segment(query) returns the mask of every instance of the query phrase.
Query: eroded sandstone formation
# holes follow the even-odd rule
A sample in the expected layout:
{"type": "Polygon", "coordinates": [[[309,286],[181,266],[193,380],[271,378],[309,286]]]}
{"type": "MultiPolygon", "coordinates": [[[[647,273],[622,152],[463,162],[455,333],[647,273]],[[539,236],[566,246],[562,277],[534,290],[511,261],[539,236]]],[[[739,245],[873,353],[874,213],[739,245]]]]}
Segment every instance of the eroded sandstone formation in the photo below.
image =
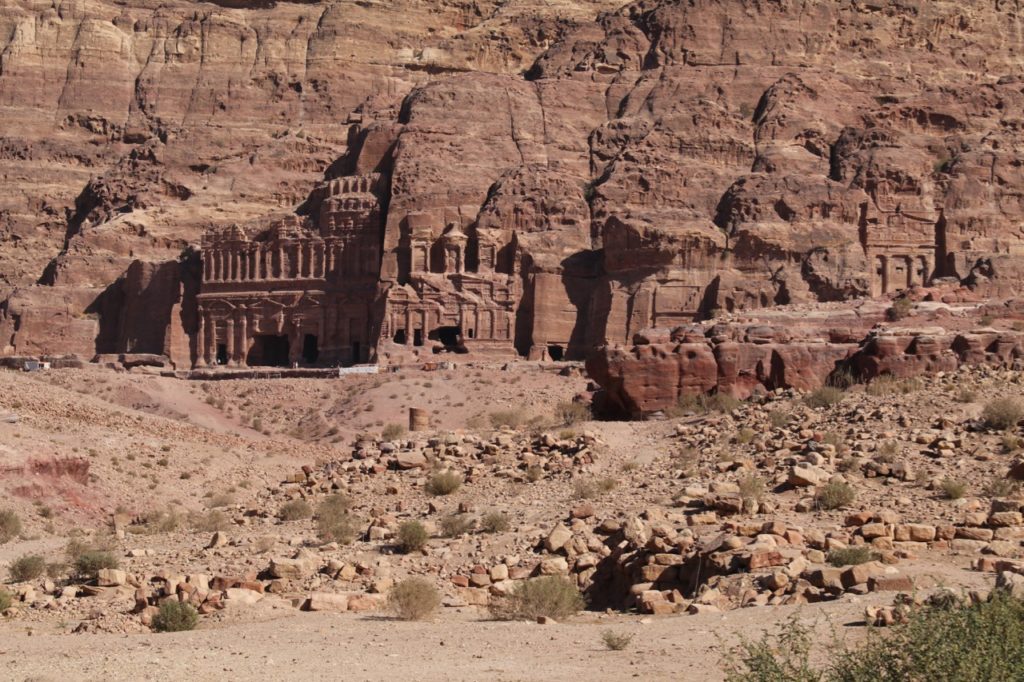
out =
{"type": "MultiPolygon", "coordinates": [[[[1021,107],[1019,10],[1011,4],[713,1],[640,0],[616,9],[613,3],[570,3],[538,13],[526,3],[360,5],[351,3],[254,6],[85,2],[54,7],[9,0],[0,29],[0,103],[12,124],[3,139],[5,177],[15,178],[4,208],[6,300],[0,307],[3,352],[168,352],[175,363],[344,363],[405,358],[435,351],[580,358],[592,347],[629,343],[640,330],[689,324],[728,311],[882,296],[942,281],[967,283],[977,296],[1008,297],[1021,280],[1021,107]],[[338,248],[340,224],[324,217],[349,200],[332,191],[372,177],[372,198],[347,208],[366,245],[338,248]],[[136,261],[161,265],[142,291],[136,261]],[[147,310],[146,332],[132,327],[140,303],[147,310]],[[68,166],[68,178],[40,183],[68,166]],[[197,300],[195,268],[204,273],[197,300]],[[189,250],[202,245],[201,264],[189,250]]],[[[715,369],[716,385],[736,393],[781,381],[797,387],[807,366],[828,365],[830,346],[798,339],[721,342],[685,361],[754,372],[715,369]]]]}

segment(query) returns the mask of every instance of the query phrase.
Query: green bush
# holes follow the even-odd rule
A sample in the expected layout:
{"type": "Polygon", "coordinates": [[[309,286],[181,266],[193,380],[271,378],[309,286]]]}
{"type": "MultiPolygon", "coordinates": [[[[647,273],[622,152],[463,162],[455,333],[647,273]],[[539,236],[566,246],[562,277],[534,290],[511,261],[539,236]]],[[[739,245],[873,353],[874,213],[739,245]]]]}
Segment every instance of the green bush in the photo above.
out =
{"type": "Polygon", "coordinates": [[[381,438],[385,441],[392,441],[402,437],[406,434],[407,430],[403,424],[397,423],[391,423],[384,427],[381,434],[381,438]]]}
{"type": "Polygon", "coordinates": [[[341,544],[349,544],[354,540],[357,534],[357,518],[350,512],[351,500],[342,494],[333,494],[324,499],[320,504],[317,511],[317,529],[319,538],[324,542],[337,542],[341,544]]]}
{"type": "Polygon", "coordinates": [[[792,413],[781,409],[773,409],[768,415],[769,423],[775,428],[783,428],[789,424],[793,417],[792,413]]]}
{"type": "Polygon", "coordinates": [[[23,555],[14,561],[10,566],[9,570],[11,578],[13,582],[25,582],[33,580],[43,575],[46,570],[46,563],[44,557],[37,555],[23,555]]]}
{"type": "Polygon", "coordinates": [[[6,543],[12,540],[20,534],[22,529],[22,525],[19,517],[14,511],[8,510],[2,510],[0,513],[0,544],[6,543]]]}
{"type": "Polygon", "coordinates": [[[520,427],[526,420],[525,414],[522,409],[517,409],[513,410],[495,411],[489,415],[489,420],[493,428],[501,428],[506,426],[514,429],[520,427]]]}
{"type": "Polygon", "coordinates": [[[87,580],[95,579],[100,569],[115,569],[119,567],[119,561],[113,554],[104,550],[90,549],[83,552],[75,559],[74,564],[76,575],[82,579],[87,580]]]}
{"type": "Polygon", "coordinates": [[[602,642],[608,650],[617,651],[623,650],[627,648],[633,639],[634,635],[626,633],[618,633],[609,629],[602,632],[601,637],[602,642]]]}
{"type": "Polygon", "coordinates": [[[758,504],[763,501],[766,493],[766,485],[764,479],[754,473],[738,480],[739,493],[745,504],[750,503],[754,503],[758,504]]]}
{"type": "Polygon", "coordinates": [[[296,499],[288,502],[281,506],[278,516],[284,521],[295,521],[310,518],[313,514],[313,510],[310,504],[306,501],[302,499],[296,499]]]}
{"type": "Polygon", "coordinates": [[[954,500],[962,498],[966,493],[967,489],[967,485],[960,481],[948,478],[947,478],[940,482],[940,489],[946,499],[954,500]]]}
{"type": "Polygon", "coordinates": [[[1024,405],[1019,401],[1013,398],[1006,397],[996,399],[989,402],[983,407],[982,420],[987,427],[994,429],[1005,430],[1016,426],[1024,417],[1024,405]]]}
{"type": "Polygon", "coordinates": [[[481,529],[486,533],[495,533],[507,531],[510,526],[510,521],[508,516],[502,512],[492,511],[484,515],[480,521],[481,529]]]}
{"type": "Polygon", "coordinates": [[[400,582],[392,588],[388,600],[391,609],[401,620],[421,620],[432,614],[440,604],[440,597],[437,589],[434,584],[424,578],[410,578],[400,582]]]}
{"type": "Polygon", "coordinates": [[[819,634],[793,617],[775,636],[766,634],[758,641],[744,640],[725,655],[726,680],[733,682],[900,682],[912,681],[973,682],[984,680],[1024,680],[1024,602],[997,590],[988,601],[965,606],[949,600],[910,611],[908,622],[885,629],[871,629],[864,640],[852,648],[839,643],[830,648],[824,666],[811,666],[811,648],[819,634]]]}
{"type": "Polygon", "coordinates": [[[564,578],[556,576],[545,576],[528,580],[519,584],[510,596],[492,604],[492,613],[499,618],[513,620],[535,620],[540,617],[548,617],[558,620],[573,615],[582,609],[584,605],[583,597],[575,584],[564,578]]]}
{"type": "Polygon", "coordinates": [[[429,538],[429,534],[421,523],[414,520],[403,522],[399,527],[397,537],[397,547],[404,553],[410,553],[421,550],[426,544],[429,538]]]}
{"type": "Polygon", "coordinates": [[[570,426],[581,422],[590,420],[592,416],[590,408],[586,405],[575,402],[562,402],[555,406],[555,413],[556,419],[560,425],[566,426],[570,426]]]}
{"type": "Polygon", "coordinates": [[[452,514],[442,518],[439,523],[441,532],[444,537],[452,538],[460,536],[471,531],[475,524],[475,520],[471,517],[465,514],[452,514]]]}
{"type": "Polygon", "coordinates": [[[834,481],[828,483],[820,488],[815,495],[815,502],[818,509],[825,510],[834,510],[843,508],[849,506],[854,500],[856,496],[856,491],[850,484],[839,481],[834,481]]]}
{"type": "Polygon", "coordinates": [[[0,588],[0,613],[1,613],[11,607],[13,603],[13,598],[11,594],[4,590],[0,588]]]}
{"type": "Polygon", "coordinates": [[[828,563],[836,567],[840,567],[863,564],[876,559],[877,555],[873,552],[869,546],[862,545],[830,550],[827,558],[828,563]]]}
{"type": "Polygon", "coordinates": [[[595,499],[617,488],[618,482],[615,478],[609,477],[603,477],[601,478],[586,480],[578,480],[574,483],[572,495],[574,499],[595,499]]]}
{"type": "Polygon", "coordinates": [[[909,316],[913,309],[913,302],[907,298],[899,298],[893,302],[892,306],[886,310],[887,317],[891,321],[898,321],[904,319],[909,316]]]}
{"type": "Polygon", "coordinates": [[[805,397],[804,401],[806,405],[812,408],[821,408],[830,407],[839,403],[843,400],[845,394],[843,390],[834,386],[824,386],[817,389],[805,397]]]}
{"type": "Polygon", "coordinates": [[[458,490],[462,483],[462,477],[454,471],[440,471],[432,474],[428,479],[425,490],[428,494],[436,496],[443,496],[451,494],[458,490]]]}
{"type": "Polygon", "coordinates": [[[198,612],[189,604],[171,600],[163,603],[160,607],[158,613],[154,616],[152,626],[156,632],[171,632],[186,631],[194,629],[198,622],[198,612]]]}

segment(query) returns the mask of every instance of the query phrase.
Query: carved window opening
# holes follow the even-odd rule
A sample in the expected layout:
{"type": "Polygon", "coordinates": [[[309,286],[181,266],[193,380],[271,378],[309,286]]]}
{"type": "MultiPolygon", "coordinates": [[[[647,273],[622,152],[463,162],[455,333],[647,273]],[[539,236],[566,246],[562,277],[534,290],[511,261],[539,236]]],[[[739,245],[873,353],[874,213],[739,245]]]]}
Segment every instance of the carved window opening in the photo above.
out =
{"type": "Polygon", "coordinates": [[[226,343],[218,343],[216,349],[216,364],[223,365],[227,364],[228,360],[228,356],[227,347],[226,343]]]}
{"type": "Polygon", "coordinates": [[[558,344],[549,344],[547,347],[548,354],[551,360],[557,362],[563,361],[564,357],[564,350],[562,346],[558,344]]]}
{"type": "Polygon", "coordinates": [[[352,351],[352,363],[355,364],[361,362],[361,344],[357,341],[353,341],[351,345],[352,351]]]}
{"type": "Polygon", "coordinates": [[[393,339],[394,343],[402,345],[406,344],[406,332],[404,329],[400,329],[395,332],[393,339]]]}
{"type": "Polygon", "coordinates": [[[303,341],[302,357],[305,362],[309,364],[312,364],[316,362],[319,354],[318,345],[318,337],[313,334],[305,334],[303,341]]]}
{"type": "Polygon", "coordinates": [[[423,346],[424,341],[423,340],[423,334],[421,329],[415,329],[413,333],[413,346],[423,346]]]}
{"type": "Polygon", "coordinates": [[[457,326],[443,326],[432,330],[429,336],[430,339],[439,340],[445,347],[453,347],[459,345],[461,333],[461,328],[457,326]]]}
{"type": "Polygon", "coordinates": [[[469,339],[473,339],[474,337],[474,329],[470,328],[467,332],[467,335],[469,339]]]}

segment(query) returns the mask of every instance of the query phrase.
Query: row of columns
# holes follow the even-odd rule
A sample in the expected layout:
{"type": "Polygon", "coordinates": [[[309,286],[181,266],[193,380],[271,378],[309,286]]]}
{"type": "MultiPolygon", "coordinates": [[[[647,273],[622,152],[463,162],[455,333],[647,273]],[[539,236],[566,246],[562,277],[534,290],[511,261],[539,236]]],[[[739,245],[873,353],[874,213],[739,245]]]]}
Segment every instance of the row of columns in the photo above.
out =
{"type": "MultiPolygon", "coordinates": [[[[512,338],[510,316],[506,311],[487,309],[481,310],[475,307],[471,309],[462,308],[459,315],[460,327],[465,338],[489,340],[508,340],[512,338]]],[[[399,313],[393,317],[390,332],[393,336],[400,328],[405,330],[405,345],[414,345],[415,330],[420,330],[422,340],[435,326],[442,326],[439,319],[434,325],[428,310],[407,307],[403,315],[399,313]]]]}
{"type": "Polygon", "coordinates": [[[294,245],[281,244],[271,248],[258,243],[246,246],[213,247],[203,252],[203,279],[207,282],[236,282],[275,279],[301,279],[305,278],[322,279],[328,273],[339,269],[344,257],[346,270],[355,274],[375,274],[378,266],[376,246],[364,244],[352,249],[343,241],[321,242],[304,241],[294,245]]]}
{"type": "Polygon", "coordinates": [[[873,295],[883,295],[890,292],[909,288],[915,285],[927,285],[933,268],[931,260],[927,255],[913,254],[878,254],[874,256],[873,295]],[[897,273],[897,264],[902,264],[905,272],[897,273]]]}

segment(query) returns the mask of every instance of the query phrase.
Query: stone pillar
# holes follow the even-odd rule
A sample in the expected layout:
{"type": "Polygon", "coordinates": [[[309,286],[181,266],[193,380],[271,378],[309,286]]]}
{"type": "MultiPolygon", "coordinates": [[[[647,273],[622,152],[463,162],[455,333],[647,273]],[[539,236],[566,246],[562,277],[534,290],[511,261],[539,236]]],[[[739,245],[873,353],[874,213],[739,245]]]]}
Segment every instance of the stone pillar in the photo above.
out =
{"type": "Polygon", "coordinates": [[[206,367],[206,362],[205,356],[206,352],[205,323],[206,318],[205,314],[200,308],[198,318],[198,327],[195,346],[196,350],[193,367],[206,367]]]}
{"type": "Polygon", "coordinates": [[[303,253],[304,245],[302,241],[298,241],[295,249],[296,257],[296,264],[294,277],[298,279],[302,278],[302,274],[304,262],[303,253]]]}
{"type": "Polygon", "coordinates": [[[239,342],[236,349],[237,357],[237,364],[243,367],[247,365],[246,356],[249,344],[248,333],[248,315],[245,311],[241,313],[239,321],[239,342]]]}
{"type": "Polygon", "coordinates": [[[206,357],[208,365],[216,365],[216,360],[217,336],[216,322],[211,316],[207,315],[206,318],[207,340],[206,357]]]}
{"type": "Polygon", "coordinates": [[[236,344],[235,333],[235,326],[233,316],[226,319],[226,330],[225,337],[227,361],[227,366],[235,366],[235,348],[236,344]]]}

